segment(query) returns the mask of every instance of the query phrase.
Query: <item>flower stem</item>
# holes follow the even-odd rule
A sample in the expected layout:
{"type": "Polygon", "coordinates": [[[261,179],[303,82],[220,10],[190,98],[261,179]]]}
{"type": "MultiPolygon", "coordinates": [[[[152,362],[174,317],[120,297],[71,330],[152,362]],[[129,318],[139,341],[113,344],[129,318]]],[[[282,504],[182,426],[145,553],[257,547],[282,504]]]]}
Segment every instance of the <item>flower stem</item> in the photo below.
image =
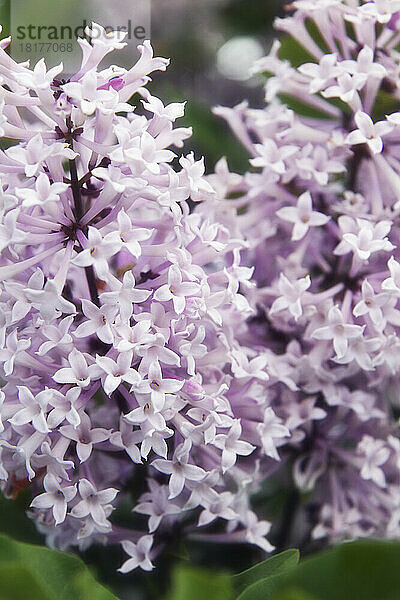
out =
{"type": "MultiPolygon", "coordinates": [[[[83,206],[80,185],[78,178],[75,158],[69,161],[70,168],[71,186],[74,202],[74,211],[77,224],[79,224],[83,216],[83,206]]],[[[96,280],[94,273],[93,266],[84,267],[91,300],[96,306],[100,306],[96,280]]]]}

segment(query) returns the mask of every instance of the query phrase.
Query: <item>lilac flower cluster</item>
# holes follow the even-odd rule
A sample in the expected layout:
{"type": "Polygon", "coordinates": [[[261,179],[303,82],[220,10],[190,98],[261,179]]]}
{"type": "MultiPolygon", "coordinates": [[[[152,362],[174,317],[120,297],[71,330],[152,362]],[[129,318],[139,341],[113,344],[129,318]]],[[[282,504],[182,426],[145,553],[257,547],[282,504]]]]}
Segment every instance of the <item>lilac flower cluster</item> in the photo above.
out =
{"type": "Polygon", "coordinates": [[[245,101],[232,109],[217,106],[215,113],[223,117],[250,154],[250,169],[243,177],[229,172],[225,159],[218,163],[215,174],[207,179],[219,193],[219,203],[206,201],[198,210],[223,222],[247,242],[247,264],[253,265],[255,286],[242,290],[256,314],[231,344],[242,343],[257,354],[241,416],[257,418],[259,406],[268,402],[263,423],[256,424],[251,438],[247,421],[243,429],[248,440],[257,445],[262,431],[264,454],[279,461],[276,446],[280,446],[281,469],[290,464],[294,484],[303,496],[312,539],[331,539],[375,535],[400,537],[400,445],[398,437],[400,354],[400,111],[400,2],[393,0],[295,0],[287,9],[290,14],[275,25],[296,46],[300,64],[293,66],[285,56],[285,46],[276,40],[269,54],[254,65],[253,74],[265,74],[265,108],[251,109],[245,101]]]}
{"type": "MultiPolygon", "coordinates": [[[[31,71],[28,64],[16,64],[6,52],[10,39],[0,41],[1,135],[16,142],[0,152],[0,477],[4,494],[14,495],[28,484],[34,493],[31,509],[49,544],[62,548],[95,542],[121,543],[129,558],[121,567],[123,573],[139,567],[150,571],[153,559],[165,545],[166,532],[177,529],[188,535],[218,519],[225,519],[227,540],[248,541],[270,551],[271,545],[264,537],[271,525],[259,520],[249,506],[247,491],[256,474],[257,461],[246,459],[259,446],[264,430],[289,435],[259,403],[258,424],[251,417],[244,436],[242,414],[251,381],[264,385],[266,354],[240,347],[235,340],[252,311],[242,291],[251,289],[252,269],[241,266],[241,251],[248,246],[228,225],[191,208],[218,196],[204,176],[204,162],[191,155],[179,156],[169,148],[180,148],[191,133],[190,128],[174,127],[175,120],[183,115],[184,104],[164,104],[144,87],[154,70],[165,70],[168,61],[155,57],[148,41],[140,47],[141,59],[129,71],[115,66],[100,70],[101,59],[115,49],[123,48],[124,33],[102,31],[89,41],[79,40],[83,55],[80,70],[66,81],[61,77],[62,65],[48,70],[41,59],[31,71]],[[132,530],[118,526],[109,519],[118,503],[130,503],[134,514],[132,530]]],[[[274,441],[265,433],[265,445],[276,456],[274,441]]]]}

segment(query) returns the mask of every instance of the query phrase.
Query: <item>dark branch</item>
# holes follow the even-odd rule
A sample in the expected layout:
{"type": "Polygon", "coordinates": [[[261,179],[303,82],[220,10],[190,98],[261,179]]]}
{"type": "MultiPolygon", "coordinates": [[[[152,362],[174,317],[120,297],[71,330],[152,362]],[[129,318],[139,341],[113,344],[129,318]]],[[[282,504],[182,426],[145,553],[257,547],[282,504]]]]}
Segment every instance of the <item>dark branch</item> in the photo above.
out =
{"type": "MultiPolygon", "coordinates": [[[[81,187],[78,179],[77,170],[75,159],[69,160],[71,181],[71,186],[74,202],[74,211],[76,220],[78,225],[84,213],[81,192],[81,187]]],[[[100,306],[96,280],[94,273],[93,266],[84,267],[91,300],[96,306],[100,306]]],[[[72,148],[72,141],[71,146],[72,148]]]]}

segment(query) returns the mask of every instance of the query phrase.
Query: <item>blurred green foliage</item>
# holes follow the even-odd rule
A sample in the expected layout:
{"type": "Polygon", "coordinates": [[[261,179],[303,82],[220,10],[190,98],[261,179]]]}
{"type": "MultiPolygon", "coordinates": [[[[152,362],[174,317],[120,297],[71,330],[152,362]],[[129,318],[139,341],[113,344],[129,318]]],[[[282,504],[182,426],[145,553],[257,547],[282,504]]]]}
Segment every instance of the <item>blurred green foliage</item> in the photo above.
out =
{"type": "Polygon", "coordinates": [[[210,570],[202,569],[193,566],[185,565],[178,565],[173,574],[171,590],[170,594],[167,596],[167,600],[231,600],[234,596],[234,591],[232,579],[229,575],[222,573],[216,573],[210,570]]]}
{"type": "Polygon", "coordinates": [[[360,540],[342,544],[303,561],[296,567],[266,578],[261,578],[245,589],[240,596],[240,600],[399,600],[400,596],[400,543],[396,541],[374,540],[360,540]]]}
{"type": "Polygon", "coordinates": [[[97,582],[82,561],[76,556],[42,547],[18,542],[2,534],[0,538],[0,600],[63,600],[117,600],[116,596],[97,582]]]}

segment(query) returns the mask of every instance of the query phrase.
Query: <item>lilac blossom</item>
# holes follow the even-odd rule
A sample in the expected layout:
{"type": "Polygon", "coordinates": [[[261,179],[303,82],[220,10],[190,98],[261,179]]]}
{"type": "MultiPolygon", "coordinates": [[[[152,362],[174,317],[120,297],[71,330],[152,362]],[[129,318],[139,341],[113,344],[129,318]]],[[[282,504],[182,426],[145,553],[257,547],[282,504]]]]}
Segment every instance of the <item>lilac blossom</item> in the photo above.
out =
{"type": "MultiPolygon", "coordinates": [[[[250,282],[257,284],[242,291],[256,312],[238,334],[225,343],[242,357],[235,364],[257,361],[257,370],[247,370],[245,398],[234,416],[240,418],[245,441],[258,447],[250,456],[261,456],[256,480],[270,490],[281,477],[283,491],[288,486],[287,472],[291,472],[293,487],[307,493],[312,514],[306,540],[317,538],[332,541],[354,537],[385,536],[400,537],[397,500],[400,490],[398,454],[398,378],[400,373],[399,314],[400,287],[399,230],[400,186],[399,113],[393,111],[400,98],[398,85],[400,33],[389,23],[398,17],[399,3],[376,0],[294,0],[285,19],[276,19],[275,26],[305,51],[308,59],[295,68],[284,55],[285,49],[275,40],[268,55],[255,63],[252,74],[268,75],[265,81],[265,106],[256,110],[244,102],[232,108],[216,107],[215,113],[225,119],[249,155],[249,171],[243,175],[229,172],[228,160],[207,178],[223,197],[216,208],[209,198],[195,210],[221,218],[238,239],[241,235],[248,243],[245,266],[255,268],[250,282]],[[270,460],[277,461],[270,489],[268,480],[270,460]],[[381,106],[386,93],[390,97],[391,107],[384,113],[381,106]],[[307,113],[284,105],[284,100],[296,107],[307,106],[307,113]],[[294,152],[286,159],[288,147],[294,152]]],[[[248,536],[262,531],[262,525],[253,528],[248,520],[248,536]]],[[[292,545],[301,542],[292,536],[292,545]]]]}
{"type": "MultiPolygon", "coordinates": [[[[153,71],[165,71],[169,60],[155,57],[149,41],[139,46],[140,60],[131,68],[101,67],[103,57],[125,45],[123,32],[106,32],[98,25],[93,40],[79,40],[84,55],[78,72],[64,80],[61,65],[50,70],[43,59],[31,70],[27,63],[16,64],[5,51],[8,39],[0,47],[4,102],[0,105],[2,134],[16,142],[0,152],[1,189],[0,200],[0,478],[3,492],[12,495],[15,481],[30,481],[33,515],[50,543],[63,549],[98,542],[120,543],[130,557],[119,570],[126,572],[138,567],[149,571],[164,545],[158,542],[160,531],[171,530],[184,512],[187,535],[221,529],[221,540],[250,542],[270,551],[272,546],[264,537],[271,525],[262,521],[258,532],[256,516],[243,501],[243,473],[251,481],[257,465],[250,457],[262,448],[262,441],[248,428],[240,411],[240,392],[255,381],[268,381],[267,359],[236,339],[251,314],[256,313],[244,291],[252,292],[252,271],[243,261],[250,244],[233,224],[227,227],[223,215],[205,214],[200,207],[211,201],[218,212],[222,199],[205,174],[204,159],[180,152],[192,129],[174,124],[184,114],[184,102],[165,105],[145,88],[153,71]],[[140,468],[147,491],[133,494],[131,527],[115,527],[112,513],[126,497],[140,468]],[[148,526],[138,515],[148,515],[148,526]],[[127,102],[134,95],[136,108],[127,102]]],[[[274,163],[276,176],[286,169],[298,147],[288,142],[283,149],[262,152],[266,166],[274,163]]],[[[225,189],[241,177],[231,176],[221,161],[219,174],[225,174],[225,189]]],[[[263,423],[264,406],[259,406],[258,421],[263,423]]]]}

